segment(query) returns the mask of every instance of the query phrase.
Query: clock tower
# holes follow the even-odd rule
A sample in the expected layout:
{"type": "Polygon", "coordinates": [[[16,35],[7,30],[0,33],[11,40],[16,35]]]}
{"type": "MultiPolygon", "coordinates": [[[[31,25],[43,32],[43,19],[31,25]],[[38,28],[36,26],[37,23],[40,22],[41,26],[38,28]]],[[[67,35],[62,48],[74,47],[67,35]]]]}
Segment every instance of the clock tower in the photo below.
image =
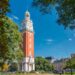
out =
{"type": "Polygon", "coordinates": [[[34,57],[34,37],[33,24],[32,20],[30,19],[30,15],[29,11],[26,11],[25,16],[25,18],[22,23],[22,32],[23,42],[23,46],[22,46],[24,53],[24,58],[22,64],[22,71],[29,72],[35,70],[34,57]]]}

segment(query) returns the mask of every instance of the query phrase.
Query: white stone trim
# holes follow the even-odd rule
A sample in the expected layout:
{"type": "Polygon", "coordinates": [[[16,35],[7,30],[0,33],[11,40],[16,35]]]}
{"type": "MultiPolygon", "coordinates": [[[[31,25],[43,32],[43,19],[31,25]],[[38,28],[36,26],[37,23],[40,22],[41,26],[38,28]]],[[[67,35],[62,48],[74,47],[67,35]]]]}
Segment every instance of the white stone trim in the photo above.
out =
{"type": "Polygon", "coordinates": [[[22,64],[22,71],[25,72],[29,72],[35,70],[35,65],[33,56],[31,59],[31,57],[27,57],[23,59],[22,64]]]}

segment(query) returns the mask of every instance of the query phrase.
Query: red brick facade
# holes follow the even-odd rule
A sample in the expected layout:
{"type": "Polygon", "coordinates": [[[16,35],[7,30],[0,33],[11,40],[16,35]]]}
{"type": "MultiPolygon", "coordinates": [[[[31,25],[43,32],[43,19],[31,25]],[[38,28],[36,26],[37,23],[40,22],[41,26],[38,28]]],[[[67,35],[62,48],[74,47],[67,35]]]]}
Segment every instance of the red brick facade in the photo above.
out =
{"type": "Polygon", "coordinates": [[[25,31],[24,33],[23,31],[23,48],[25,57],[31,57],[29,56],[34,57],[34,33],[29,31],[25,31]]]}

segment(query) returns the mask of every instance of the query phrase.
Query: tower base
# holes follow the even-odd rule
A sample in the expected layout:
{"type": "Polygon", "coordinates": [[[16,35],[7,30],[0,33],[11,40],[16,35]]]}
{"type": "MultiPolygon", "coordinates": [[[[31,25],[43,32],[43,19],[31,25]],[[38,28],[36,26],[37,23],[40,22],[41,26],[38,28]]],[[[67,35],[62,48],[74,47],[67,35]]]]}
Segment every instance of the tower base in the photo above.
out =
{"type": "Polygon", "coordinates": [[[30,57],[25,57],[22,62],[22,72],[30,72],[35,70],[35,67],[34,58],[30,57]]]}

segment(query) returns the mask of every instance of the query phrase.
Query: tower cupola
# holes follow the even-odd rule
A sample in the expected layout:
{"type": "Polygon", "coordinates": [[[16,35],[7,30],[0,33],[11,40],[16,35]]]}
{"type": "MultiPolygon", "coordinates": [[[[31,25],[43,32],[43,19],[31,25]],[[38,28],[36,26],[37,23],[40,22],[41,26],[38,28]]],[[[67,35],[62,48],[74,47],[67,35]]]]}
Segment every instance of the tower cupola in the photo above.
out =
{"type": "Polygon", "coordinates": [[[26,17],[30,17],[30,14],[28,10],[27,10],[25,14],[26,17]]]}
{"type": "Polygon", "coordinates": [[[25,14],[25,18],[22,23],[22,29],[20,30],[24,31],[27,30],[33,32],[33,23],[31,19],[30,18],[30,14],[28,10],[27,10],[25,14]]]}

